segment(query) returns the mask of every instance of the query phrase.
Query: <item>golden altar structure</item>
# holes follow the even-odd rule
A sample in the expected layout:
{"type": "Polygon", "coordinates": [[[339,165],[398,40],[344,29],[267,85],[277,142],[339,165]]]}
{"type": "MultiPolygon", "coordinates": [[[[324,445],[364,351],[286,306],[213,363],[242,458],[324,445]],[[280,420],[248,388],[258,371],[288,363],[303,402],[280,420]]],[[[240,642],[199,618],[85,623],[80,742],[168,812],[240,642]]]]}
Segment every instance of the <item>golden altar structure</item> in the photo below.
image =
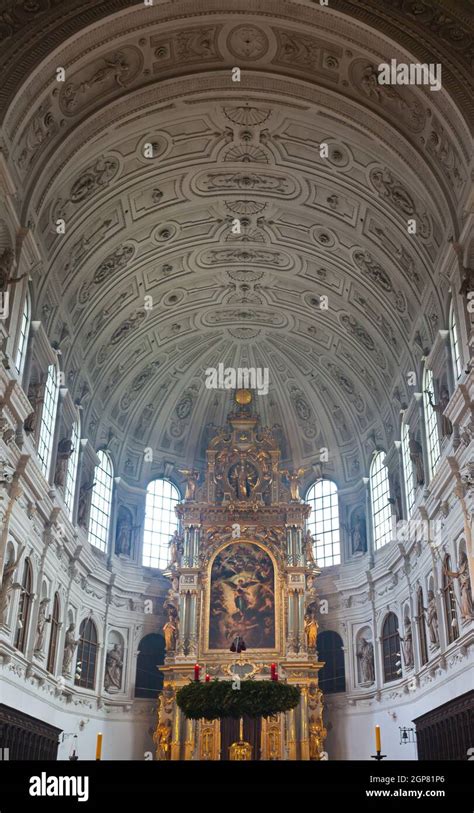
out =
{"type": "Polygon", "coordinates": [[[236,721],[233,737],[232,721],[186,720],[176,703],[176,692],[195,677],[195,664],[199,664],[200,680],[232,680],[236,691],[242,679],[270,680],[276,667],[279,679],[301,687],[301,698],[297,709],[255,722],[244,721],[253,738],[253,760],[321,760],[326,732],[322,721],[323,699],[318,684],[318,671],[324,664],[317,660],[318,601],[316,581],[319,571],[313,555],[313,542],[306,525],[311,508],[299,498],[299,471],[281,471],[280,450],[271,430],[259,426],[250,391],[237,391],[227,426],[217,432],[207,451],[207,463],[203,481],[195,469],[182,469],[187,482],[185,500],[176,507],[181,529],[171,540],[170,565],[166,573],[172,584],[164,604],[167,620],[163,628],[166,642],[165,664],[158,666],[164,674],[164,688],[159,697],[157,725],[154,736],[158,760],[227,760],[230,742],[242,740],[242,722],[236,721]],[[232,642],[245,641],[245,651],[231,652],[232,642]]]}

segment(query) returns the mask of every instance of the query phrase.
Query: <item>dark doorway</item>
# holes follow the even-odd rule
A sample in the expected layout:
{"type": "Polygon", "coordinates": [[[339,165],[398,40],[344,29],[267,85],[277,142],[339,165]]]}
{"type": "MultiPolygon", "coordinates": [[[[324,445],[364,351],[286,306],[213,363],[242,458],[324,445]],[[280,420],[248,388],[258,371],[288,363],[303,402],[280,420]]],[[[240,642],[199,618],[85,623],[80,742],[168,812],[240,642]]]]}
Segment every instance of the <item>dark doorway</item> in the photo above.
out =
{"type": "Polygon", "coordinates": [[[469,756],[474,756],[474,694],[473,690],[413,720],[416,726],[418,756],[418,760],[467,760],[469,756]]]}
{"type": "Polygon", "coordinates": [[[157,669],[158,665],[164,663],[165,653],[165,641],[162,635],[155,633],[148,634],[140,641],[137,662],[135,689],[135,697],[139,698],[156,699],[158,692],[163,688],[163,673],[157,669]]]}

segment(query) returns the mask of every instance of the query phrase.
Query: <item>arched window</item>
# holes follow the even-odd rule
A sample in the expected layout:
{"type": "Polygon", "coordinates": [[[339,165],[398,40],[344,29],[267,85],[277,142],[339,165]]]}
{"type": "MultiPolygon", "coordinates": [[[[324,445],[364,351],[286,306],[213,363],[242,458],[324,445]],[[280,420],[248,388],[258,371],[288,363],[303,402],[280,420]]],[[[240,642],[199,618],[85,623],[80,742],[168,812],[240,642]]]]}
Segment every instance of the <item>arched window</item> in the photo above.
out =
{"type": "Polygon", "coordinates": [[[425,368],[424,375],[423,398],[425,422],[426,438],[430,471],[430,479],[434,475],[440,456],[440,449],[438,425],[437,415],[429,401],[435,403],[435,399],[433,379],[433,375],[431,369],[425,368]]]}
{"type": "Polygon", "coordinates": [[[101,450],[97,452],[99,462],[94,471],[94,485],[92,491],[89,521],[89,527],[88,536],[90,543],[103,551],[107,550],[112,500],[113,480],[113,468],[111,460],[108,454],[101,450]]]}
{"type": "Polygon", "coordinates": [[[384,452],[378,451],[373,458],[370,469],[370,489],[372,510],[374,541],[375,549],[379,549],[390,541],[391,535],[391,512],[389,500],[390,496],[390,489],[387,469],[384,462],[385,456],[384,452]]]}
{"type": "Polygon", "coordinates": [[[33,588],[32,590],[33,581],[32,566],[29,558],[25,558],[19,603],[17,626],[15,641],[15,647],[23,653],[26,647],[33,595],[33,588]]]}
{"type": "Polygon", "coordinates": [[[165,569],[169,560],[169,554],[168,545],[170,538],[179,526],[175,511],[175,507],[180,499],[180,494],[176,486],[166,479],[155,479],[149,483],[147,488],[143,546],[143,566],[165,569]]]}
{"type": "Polygon", "coordinates": [[[410,455],[410,438],[409,427],[407,423],[403,422],[401,426],[401,438],[402,456],[404,476],[406,500],[407,504],[407,518],[411,515],[415,501],[415,487],[413,467],[410,455]]]}
{"type": "Polygon", "coordinates": [[[56,591],[54,598],[53,609],[51,616],[51,628],[47,662],[47,671],[54,674],[55,670],[56,656],[60,622],[60,611],[59,596],[56,591]]]}
{"type": "Polygon", "coordinates": [[[423,593],[421,586],[419,586],[417,592],[417,618],[420,648],[421,664],[423,665],[427,663],[428,659],[428,655],[426,631],[426,621],[425,617],[423,593]]]}
{"type": "Polygon", "coordinates": [[[324,479],[313,484],[309,489],[306,495],[306,501],[310,504],[312,509],[308,523],[308,528],[311,534],[315,539],[315,557],[319,566],[323,567],[340,564],[340,538],[338,492],[336,484],[332,480],[324,479]]]}
{"type": "Polygon", "coordinates": [[[37,453],[40,460],[42,470],[45,477],[48,477],[51,458],[58,397],[57,370],[55,365],[51,364],[48,368],[47,377],[44,392],[44,396],[41,414],[41,418],[37,453]]]}
{"type": "Polygon", "coordinates": [[[454,375],[457,380],[460,377],[462,372],[462,366],[460,350],[459,332],[456,320],[456,315],[453,302],[451,302],[449,317],[449,325],[451,341],[451,349],[454,375]]]}
{"type": "Polygon", "coordinates": [[[323,631],[318,635],[317,642],[319,661],[324,662],[324,666],[318,673],[318,685],[324,693],[332,693],[345,691],[345,672],[343,643],[339,634],[333,631],[323,631]]]}
{"type": "Polygon", "coordinates": [[[394,613],[390,612],[385,619],[382,630],[382,649],[383,661],[384,683],[398,679],[401,675],[401,669],[400,642],[397,617],[394,613]]]}
{"type": "Polygon", "coordinates": [[[68,460],[64,491],[64,501],[68,510],[68,514],[70,519],[72,518],[74,503],[76,481],[79,452],[79,443],[80,439],[79,430],[79,420],[75,420],[72,426],[71,438],[72,452],[68,460]]]}
{"type": "Polygon", "coordinates": [[[141,698],[156,699],[158,692],[163,688],[163,673],[157,669],[157,666],[164,664],[165,652],[165,642],[164,637],[160,634],[152,633],[147,635],[140,641],[137,661],[134,697],[141,698]]]}
{"type": "Polygon", "coordinates": [[[446,555],[443,564],[443,570],[442,585],[443,599],[446,623],[448,643],[453,643],[459,636],[456,606],[456,599],[453,581],[451,574],[451,563],[450,556],[446,555]]]}
{"type": "Polygon", "coordinates": [[[20,327],[20,331],[16,353],[15,360],[15,366],[20,376],[22,375],[25,361],[28,338],[29,330],[31,319],[31,299],[28,291],[27,290],[24,299],[20,327]]]}
{"type": "Polygon", "coordinates": [[[74,682],[76,686],[89,689],[94,689],[98,646],[97,630],[93,620],[89,618],[82,621],[79,633],[79,641],[74,682]]]}

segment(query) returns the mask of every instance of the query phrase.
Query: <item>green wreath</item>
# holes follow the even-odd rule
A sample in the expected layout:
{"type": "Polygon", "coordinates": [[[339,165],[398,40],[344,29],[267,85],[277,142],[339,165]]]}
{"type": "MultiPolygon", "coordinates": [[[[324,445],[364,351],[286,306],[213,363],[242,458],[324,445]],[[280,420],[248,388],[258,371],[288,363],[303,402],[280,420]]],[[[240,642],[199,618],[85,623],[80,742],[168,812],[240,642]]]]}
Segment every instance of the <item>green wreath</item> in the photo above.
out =
{"type": "Polygon", "coordinates": [[[243,716],[255,717],[267,717],[293,709],[297,706],[300,698],[300,688],[277,681],[258,681],[247,679],[240,682],[240,689],[232,688],[233,681],[228,680],[207,682],[194,681],[178,690],[176,697],[176,703],[188,719],[205,719],[209,720],[227,718],[237,719],[243,716]]]}

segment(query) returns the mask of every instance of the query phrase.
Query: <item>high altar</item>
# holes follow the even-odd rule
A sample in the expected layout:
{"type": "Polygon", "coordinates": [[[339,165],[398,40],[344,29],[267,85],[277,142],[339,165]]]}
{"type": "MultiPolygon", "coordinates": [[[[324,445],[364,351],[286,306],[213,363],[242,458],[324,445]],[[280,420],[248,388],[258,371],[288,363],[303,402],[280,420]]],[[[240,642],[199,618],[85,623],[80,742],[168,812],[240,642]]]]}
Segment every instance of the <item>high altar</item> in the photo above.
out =
{"type": "Polygon", "coordinates": [[[182,529],[171,540],[171,564],[166,574],[172,583],[164,606],[168,619],[164,626],[166,649],[165,664],[158,667],[164,674],[164,687],[159,699],[157,728],[154,737],[157,747],[157,760],[209,760],[228,759],[229,744],[239,739],[239,721],[186,720],[175,702],[176,691],[194,678],[195,663],[200,665],[200,679],[232,680],[238,692],[238,679],[271,680],[271,665],[276,663],[279,679],[300,686],[301,696],[298,708],[266,719],[244,720],[244,739],[252,742],[254,760],[320,760],[326,733],[322,719],[322,694],[318,686],[318,670],[324,665],[316,659],[318,599],[314,581],[319,572],[313,556],[313,541],[305,526],[311,508],[299,499],[299,472],[280,470],[280,452],[271,430],[260,428],[249,390],[237,390],[234,409],[228,417],[228,427],[217,432],[207,451],[207,468],[202,485],[197,470],[181,470],[187,481],[185,500],[176,508],[182,529]],[[247,649],[239,654],[229,651],[236,638],[243,639],[247,649]]]}

